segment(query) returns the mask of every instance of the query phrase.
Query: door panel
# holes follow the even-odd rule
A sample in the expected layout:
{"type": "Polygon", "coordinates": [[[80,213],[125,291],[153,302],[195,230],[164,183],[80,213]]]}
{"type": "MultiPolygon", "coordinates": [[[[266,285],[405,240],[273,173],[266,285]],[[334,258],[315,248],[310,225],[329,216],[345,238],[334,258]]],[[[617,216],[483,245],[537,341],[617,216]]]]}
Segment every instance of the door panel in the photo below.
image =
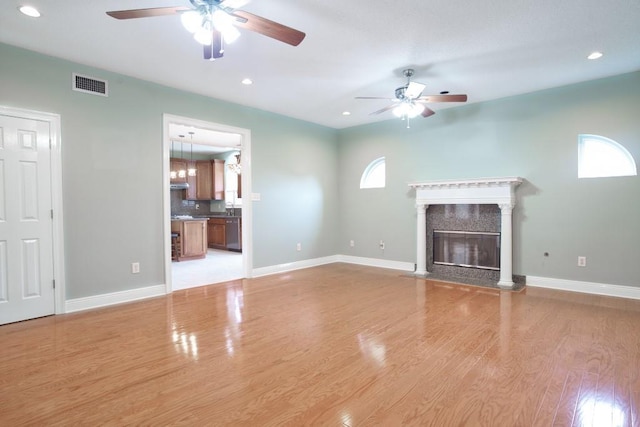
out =
{"type": "Polygon", "coordinates": [[[23,269],[22,274],[22,286],[23,284],[22,294],[23,298],[29,298],[38,297],[42,295],[39,265],[39,257],[40,249],[38,240],[30,239],[26,239],[22,241],[22,265],[23,269]]]}
{"type": "Polygon", "coordinates": [[[53,314],[55,308],[53,282],[53,248],[51,210],[52,205],[51,192],[51,155],[49,145],[50,131],[48,122],[4,115],[0,115],[0,324],[53,314]]]}

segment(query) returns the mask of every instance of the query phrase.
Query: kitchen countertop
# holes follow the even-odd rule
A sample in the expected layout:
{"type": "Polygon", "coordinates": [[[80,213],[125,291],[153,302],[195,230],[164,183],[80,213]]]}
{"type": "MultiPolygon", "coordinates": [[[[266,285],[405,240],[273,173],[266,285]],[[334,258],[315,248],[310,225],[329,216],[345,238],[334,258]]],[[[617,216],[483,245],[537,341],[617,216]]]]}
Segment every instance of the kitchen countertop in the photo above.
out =
{"type": "Polygon", "coordinates": [[[241,216],[219,215],[211,215],[209,216],[196,216],[192,217],[186,216],[173,216],[171,217],[171,221],[184,221],[203,220],[207,220],[211,218],[219,218],[223,219],[234,218],[241,218],[241,216]]]}

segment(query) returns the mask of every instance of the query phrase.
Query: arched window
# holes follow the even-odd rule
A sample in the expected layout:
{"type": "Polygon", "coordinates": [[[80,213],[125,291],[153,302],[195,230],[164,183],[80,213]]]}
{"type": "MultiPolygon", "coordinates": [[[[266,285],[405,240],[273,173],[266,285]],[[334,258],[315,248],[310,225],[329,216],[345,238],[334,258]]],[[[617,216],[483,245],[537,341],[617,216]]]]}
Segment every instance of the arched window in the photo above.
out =
{"type": "Polygon", "coordinates": [[[608,177],[621,176],[633,176],[637,175],[636,165],[634,160],[629,151],[616,141],[599,135],[581,134],[578,137],[578,178],[608,177]]]}
{"type": "Polygon", "coordinates": [[[385,186],[386,171],[385,164],[385,157],[380,157],[380,158],[373,160],[365,169],[362,175],[360,183],[360,188],[384,188],[385,186]]]}

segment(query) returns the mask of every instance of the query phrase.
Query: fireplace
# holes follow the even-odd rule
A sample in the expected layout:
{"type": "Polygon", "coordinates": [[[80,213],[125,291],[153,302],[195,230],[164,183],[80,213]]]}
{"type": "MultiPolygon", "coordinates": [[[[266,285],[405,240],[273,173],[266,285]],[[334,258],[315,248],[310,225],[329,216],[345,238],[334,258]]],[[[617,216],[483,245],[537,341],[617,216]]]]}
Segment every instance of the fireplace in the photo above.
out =
{"type": "Polygon", "coordinates": [[[417,223],[416,275],[428,275],[427,265],[428,257],[433,269],[444,265],[433,264],[433,230],[441,230],[472,232],[479,232],[486,231],[497,234],[497,249],[499,256],[494,271],[499,274],[497,285],[504,288],[513,288],[512,259],[512,211],[516,203],[515,190],[523,179],[516,177],[488,178],[459,181],[438,181],[410,184],[416,191],[417,223]],[[443,208],[447,205],[462,208],[466,206],[473,206],[478,211],[485,209],[495,209],[499,214],[496,219],[496,229],[483,230],[479,229],[462,227],[448,228],[433,228],[433,224],[427,224],[427,209],[431,206],[443,208]]]}
{"type": "Polygon", "coordinates": [[[473,232],[450,230],[434,230],[433,235],[433,264],[470,268],[484,269],[489,270],[500,270],[500,233],[480,232],[473,232]]]}

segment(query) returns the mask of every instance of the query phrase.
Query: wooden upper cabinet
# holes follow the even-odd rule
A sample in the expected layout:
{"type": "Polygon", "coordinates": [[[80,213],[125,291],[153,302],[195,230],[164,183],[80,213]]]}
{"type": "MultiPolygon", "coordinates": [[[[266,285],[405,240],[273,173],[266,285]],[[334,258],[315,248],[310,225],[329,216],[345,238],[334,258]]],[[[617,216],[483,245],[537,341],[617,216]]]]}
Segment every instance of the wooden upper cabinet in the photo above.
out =
{"type": "Polygon", "coordinates": [[[212,181],[211,179],[212,199],[215,200],[224,200],[225,196],[224,175],[225,161],[220,159],[215,159],[211,161],[212,169],[212,181]]]}
{"type": "MultiPolygon", "coordinates": [[[[187,182],[189,186],[185,191],[185,199],[190,200],[197,200],[196,188],[197,188],[196,176],[189,176],[187,173],[187,182]]],[[[187,170],[195,167],[195,161],[187,161],[187,170]]]]}
{"type": "Polygon", "coordinates": [[[171,178],[169,182],[173,184],[180,183],[186,183],[187,181],[186,173],[187,169],[187,161],[182,159],[176,158],[170,158],[170,172],[175,172],[177,175],[180,170],[185,171],[185,176],[181,177],[177,176],[176,178],[171,178]]]}
{"type": "Polygon", "coordinates": [[[185,191],[185,200],[225,200],[224,175],[224,170],[225,164],[224,160],[217,159],[213,160],[202,160],[190,161],[171,158],[171,170],[179,170],[178,167],[187,172],[189,168],[195,168],[196,172],[196,176],[187,176],[181,179],[171,180],[171,183],[188,183],[189,187],[185,191]]]}
{"type": "Polygon", "coordinates": [[[211,161],[206,160],[204,161],[196,161],[196,200],[209,200],[213,199],[212,194],[212,178],[213,170],[211,161]]]}

